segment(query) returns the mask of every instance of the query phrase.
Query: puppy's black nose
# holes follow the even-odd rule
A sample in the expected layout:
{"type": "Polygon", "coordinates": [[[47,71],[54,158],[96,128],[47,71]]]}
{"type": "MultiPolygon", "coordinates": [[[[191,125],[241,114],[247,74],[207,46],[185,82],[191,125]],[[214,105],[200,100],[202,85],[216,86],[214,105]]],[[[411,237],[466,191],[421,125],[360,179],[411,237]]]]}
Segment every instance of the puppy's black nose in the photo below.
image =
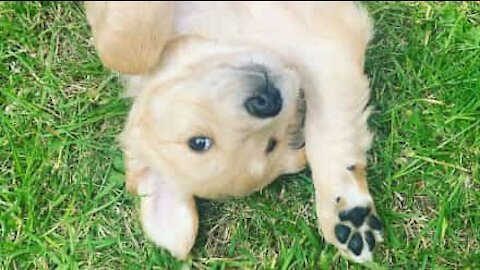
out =
{"type": "MultiPolygon", "coordinates": [[[[244,105],[248,113],[253,116],[260,118],[266,118],[273,117],[279,114],[282,108],[283,101],[279,90],[275,86],[269,79],[265,72],[263,74],[261,82],[257,84],[255,91],[254,89],[253,95],[247,98],[244,105]]],[[[258,81],[258,75],[257,78],[258,81]]]]}

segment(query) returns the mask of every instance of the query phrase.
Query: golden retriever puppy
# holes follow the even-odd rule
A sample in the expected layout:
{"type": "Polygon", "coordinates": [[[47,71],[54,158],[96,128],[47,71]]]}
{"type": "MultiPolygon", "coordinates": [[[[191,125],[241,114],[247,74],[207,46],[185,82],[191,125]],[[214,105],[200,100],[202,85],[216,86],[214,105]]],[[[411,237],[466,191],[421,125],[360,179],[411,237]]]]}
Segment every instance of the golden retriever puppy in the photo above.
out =
{"type": "Polygon", "coordinates": [[[105,66],[126,75],[129,92],[135,99],[123,136],[127,170],[127,186],[130,191],[141,194],[141,221],[146,235],[157,245],[167,249],[178,258],[185,258],[194,244],[198,225],[198,216],[193,197],[212,199],[230,196],[243,196],[263,188],[282,174],[299,172],[309,160],[316,193],[316,210],[321,231],[326,240],[336,246],[346,257],[358,262],[370,261],[376,242],[382,241],[381,226],[367,185],[365,173],[366,155],[372,136],[367,127],[369,91],[369,82],[363,72],[364,55],[372,30],[367,12],[352,2],[86,2],[86,9],[96,48],[105,66]]]}

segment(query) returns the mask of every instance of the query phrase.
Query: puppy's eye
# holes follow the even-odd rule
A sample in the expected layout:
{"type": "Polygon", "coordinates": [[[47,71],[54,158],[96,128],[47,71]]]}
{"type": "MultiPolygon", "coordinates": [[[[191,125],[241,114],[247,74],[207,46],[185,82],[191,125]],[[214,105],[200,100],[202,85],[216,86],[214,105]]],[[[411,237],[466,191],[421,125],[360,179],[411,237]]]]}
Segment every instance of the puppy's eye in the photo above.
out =
{"type": "Polygon", "coordinates": [[[269,139],[267,147],[265,151],[267,154],[273,151],[275,148],[277,144],[277,140],[273,137],[269,139]]]}
{"type": "Polygon", "coordinates": [[[211,148],[212,144],[212,140],[210,138],[203,136],[196,136],[189,139],[188,144],[190,148],[191,149],[196,152],[203,152],[211,148]]]}

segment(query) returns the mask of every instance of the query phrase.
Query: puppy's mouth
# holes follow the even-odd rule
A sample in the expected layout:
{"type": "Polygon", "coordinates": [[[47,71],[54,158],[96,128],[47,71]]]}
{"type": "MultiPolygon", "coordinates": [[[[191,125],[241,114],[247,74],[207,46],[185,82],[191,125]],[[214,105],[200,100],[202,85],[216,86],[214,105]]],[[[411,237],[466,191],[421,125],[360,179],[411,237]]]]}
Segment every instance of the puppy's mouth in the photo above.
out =
{"type": "Polygon", "coordinates": [[[297,102],[296,107],[296,118],[294,123],[290,127],[290,131],[289,138],[290,136],[289,144],[290,149],[301,149],[305,147],[305,138],[304,131],[306,111],[306,106],[305,94],[303,89],[299,89],[299,91],[296,102],[297,102]]]}

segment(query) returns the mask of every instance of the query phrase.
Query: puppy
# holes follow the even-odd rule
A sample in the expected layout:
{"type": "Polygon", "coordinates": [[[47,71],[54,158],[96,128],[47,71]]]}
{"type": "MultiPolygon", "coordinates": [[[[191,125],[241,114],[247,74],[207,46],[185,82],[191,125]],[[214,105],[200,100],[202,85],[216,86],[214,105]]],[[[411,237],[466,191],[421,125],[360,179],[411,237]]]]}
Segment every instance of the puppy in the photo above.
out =
{"type": "Polygon", "coordinates": [[[128,190],[141,194],[141,222],[147,237],[157,245],[167,249],[177,258],[184,259],[194,244],[199,220],[193,197],[212,199],[233,196],[244,196],[263,188],[282,174],[298,172],[304,168],[307,159],[311,169],[316,195],[316,210],[321,231],[326,241],[336,246],[344,256],[356,262],[370,261],[375,244],[382,241],[381,227],[365,177],[366,155],[373,137],[367,126],[369,91],[369,82],[363,71],[364,55],[373,29],[366,11],[352,2],[86,2],[86,9],[96,48],[104,65],[127,76],[129,92],[135,99],[122,138],[126,161],[128,190]]]}

